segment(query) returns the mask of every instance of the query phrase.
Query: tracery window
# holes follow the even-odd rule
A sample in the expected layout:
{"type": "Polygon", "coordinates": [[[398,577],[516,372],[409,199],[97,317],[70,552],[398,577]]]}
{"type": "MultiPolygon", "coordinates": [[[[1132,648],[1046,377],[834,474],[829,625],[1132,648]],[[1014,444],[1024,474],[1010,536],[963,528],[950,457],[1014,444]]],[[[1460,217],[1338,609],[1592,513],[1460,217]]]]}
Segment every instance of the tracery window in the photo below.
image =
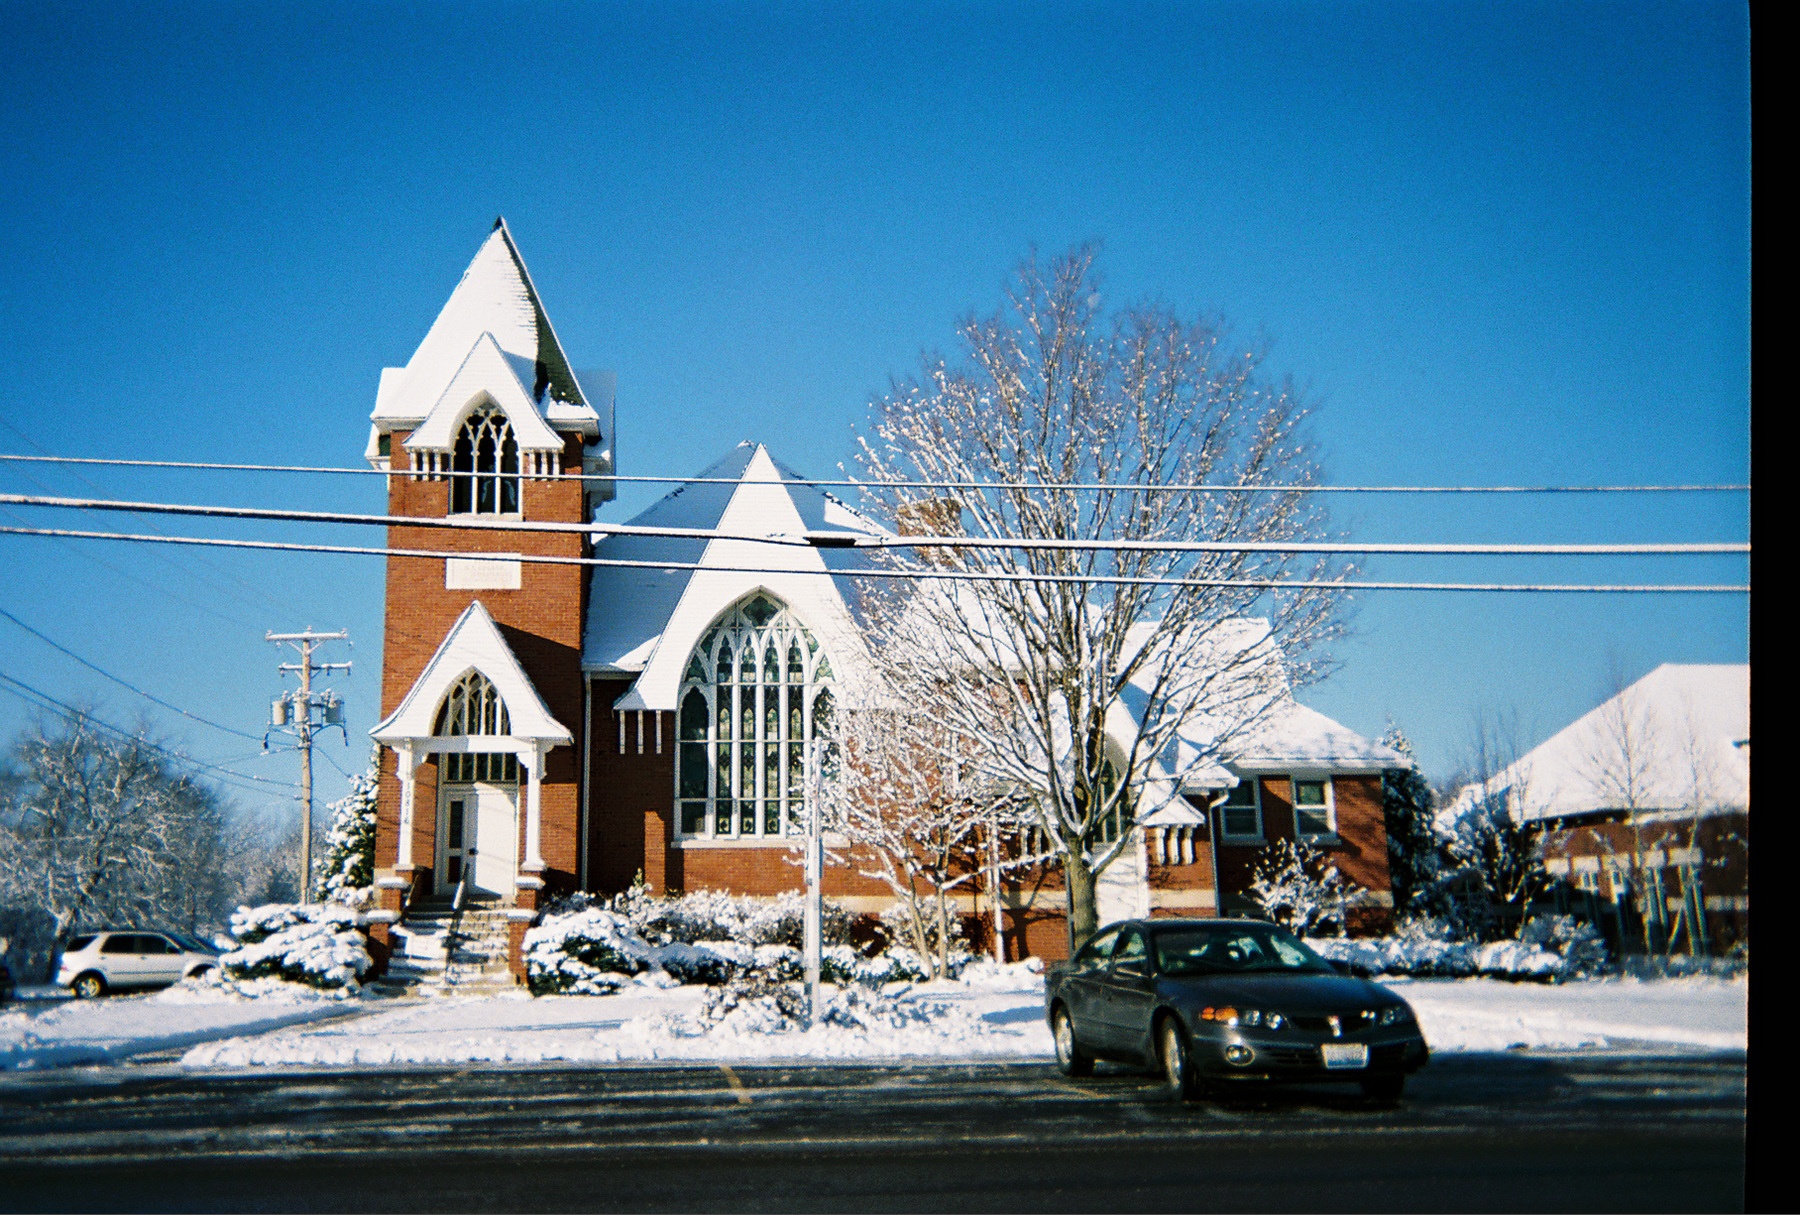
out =
{"type": "Polygon", "coordinates": [[[508,711],[495,686],[478,671],[472,670],[461,677],[448,693],[438,713],[433,733],[437,736],[509,735],[511,731],[508,711]]]}
{"type": "Polygon", "coordinates": [[[679,699],[676,792],[679,834],[691,838],[759,838],[801,833],[805,828],[806,764],[811,741],[828,737],[834,708],[831,663],[818,642],[785,605],[760,592],[727,612],[702,638],[688,661],[679,699]]]}
{"type": "Polygon", "coordinates": [[[454,514],[512,514],[520,511],[520,467],[517,441],[510,423],[503,413],[490,407],[474,412],[459,430],[451,460],[450,512],[454,514]]]}

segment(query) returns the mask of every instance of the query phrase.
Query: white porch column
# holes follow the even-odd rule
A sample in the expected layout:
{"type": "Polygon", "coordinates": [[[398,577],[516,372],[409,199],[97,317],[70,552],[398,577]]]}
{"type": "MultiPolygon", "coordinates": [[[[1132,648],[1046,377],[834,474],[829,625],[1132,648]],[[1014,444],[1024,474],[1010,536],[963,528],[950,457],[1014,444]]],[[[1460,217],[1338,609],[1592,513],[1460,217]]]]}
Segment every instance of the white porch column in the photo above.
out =
{"type": "Polygon", "coordinates": [[[526,764],[528,775],[526,817],[525,860],[522,869],[540,874],[546,867],[541,852],[541,790],[545,764],[545,747],[539,743],[528,752],[520,754],[520,759],[526,764]]]}
{"type": "Polygon", "coordinates": [[[413,745],[408,742],[394,745],[397,758],[397,773],[400,786],[399,831],[396,868],[403,870],[413,869],[413,831],[415,800],[415,777],[416,759],[413,745]]]}

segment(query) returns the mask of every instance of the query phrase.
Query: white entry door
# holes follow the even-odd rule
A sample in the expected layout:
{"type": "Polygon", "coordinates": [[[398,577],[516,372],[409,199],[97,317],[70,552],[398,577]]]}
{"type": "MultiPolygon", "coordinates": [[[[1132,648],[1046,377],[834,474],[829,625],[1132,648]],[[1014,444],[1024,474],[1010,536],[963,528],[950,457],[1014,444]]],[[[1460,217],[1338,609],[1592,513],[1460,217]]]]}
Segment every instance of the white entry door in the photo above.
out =
{"type": "Polygon", "coordinates": [[[442,796],[440,855],[445,860],[439,869],[441,887],[446,894],[454,890],[465,867],[470,870],[472,892],[493,896],[506,896],[511,894],[517,871],[517,786],[480,783],[445,785],[442,796]]]}

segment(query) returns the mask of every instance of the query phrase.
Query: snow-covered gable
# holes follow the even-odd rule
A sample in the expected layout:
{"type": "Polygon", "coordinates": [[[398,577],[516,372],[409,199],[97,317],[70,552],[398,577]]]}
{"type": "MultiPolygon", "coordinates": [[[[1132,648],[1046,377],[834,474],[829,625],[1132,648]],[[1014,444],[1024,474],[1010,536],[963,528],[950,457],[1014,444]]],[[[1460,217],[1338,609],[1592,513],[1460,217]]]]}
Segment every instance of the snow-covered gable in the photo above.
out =
{"type": "MultiPolygon", "coordinates": [[[[417,427],[441,408],[453,381],[467,369],[481,339],[490,339],[505,369],[503,379],[519,386],[543,433],[553,428],[593,437],[599,433],[599,415],[589,404],[546,315],[521,257],[502,219],[484,243],[407,365],[382,371],[372,423],[371,449],[375,435],[417,427]]],[[[482,370],[500,382],[500,367],[485,362],[482,370]]],[[[475,386],[500,395],[510,389],[485,383],[475,386]]],[[[467,399],[458,399],[448,408],[466,413],[467,399]]],[[[523,442],[526,435],[519,417],[512,418],[523,442]]]]}
{"type": "MultiPolygon", "coordinates": [[[[862,668],[863,643],[846,602],[854,592],[833,574],[863,559],[851,549],[818,548],[804,543],[777,545],[722,538],[609,535],[594,546],[595,558],[700,566],[696,569],[657,569],[598,566],[592,573],[583,648],[583,669],[593,674],[630,673],[639,677],[615,708],[673,710],[686,660],[706,629],[733,604],[760,588],[788,604],[831,654],[842,676],[862,668]]],[[[796,484],[797,476],[776,463],[761,445],[747,441],[699,476],[702,483],[685,484],[630,521],[630,525],[704,530],[801,540],[809,531],[882,535],[880,527],[837,499],[811,486],[796,484]]]]}
{"type": "Polygon", "coordinates": [[[441,394],[404,444],[411,451],[444,451],[454,446],[457,432],[472,411],[486,403],[499,408],[511,422],[520,450],[557,451],[563,447],[563,439],[548,425],[519,374],[532,375],[531,365],[503,352],[490,332],[481,334],[441,394]]]}
{"type": "Polygon", "coordinates": [[[478,599],[465,608],[397,709],[371,731],[372,738],[389,745],[433,736],[438,709],[452,685],[471,669],[477,670],[495,686],[509,714],[512,739],[568,744],[573,734],[553,717],[486,608],[478,599]]]}
{"type": "MultiPolygon", "coordinates": [[[[1616,777],[1609,778],[1605,769],[1616,766],[1622,722],[1645,754],[1638,811],[1747,810],[1749,802],[1749,664],[1663,664],[1526,753],[1486,782],[1495,797],[1509,791],[1516,814],[1537,819],[1621,809],[1616,777]]],[[[1461,790],[1445,814],[1455,816],[1478,799],[1480,789],[1470,785],[1461,790]]]]}

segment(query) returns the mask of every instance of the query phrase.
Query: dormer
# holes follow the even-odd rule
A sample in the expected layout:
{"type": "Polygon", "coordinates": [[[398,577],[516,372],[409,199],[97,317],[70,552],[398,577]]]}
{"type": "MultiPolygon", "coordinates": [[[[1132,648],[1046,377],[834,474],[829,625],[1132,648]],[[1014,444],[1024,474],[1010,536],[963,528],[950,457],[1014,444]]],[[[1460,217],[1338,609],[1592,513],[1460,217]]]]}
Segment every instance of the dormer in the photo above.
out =
{"type": "MultiPolygon", "coordinates": [[[[398,433],[414,469],[431,475],[480,468],[529,477],[575,473],[563,458],[569,436],[580,438],[583,474],[603,476],[613,473],[612,377],[597,375],[601,409],[594,407],[567,359],[504,220],[500,218],[406,366],[382,370],[366,456],[372,467],[387,470],[398,433]],[[490,442],[490,458],[482,461],[478,448],[490,442]]],[[[588,483],[589,502],[609,500],[615,495],[611,481],[588,483]]]]}

